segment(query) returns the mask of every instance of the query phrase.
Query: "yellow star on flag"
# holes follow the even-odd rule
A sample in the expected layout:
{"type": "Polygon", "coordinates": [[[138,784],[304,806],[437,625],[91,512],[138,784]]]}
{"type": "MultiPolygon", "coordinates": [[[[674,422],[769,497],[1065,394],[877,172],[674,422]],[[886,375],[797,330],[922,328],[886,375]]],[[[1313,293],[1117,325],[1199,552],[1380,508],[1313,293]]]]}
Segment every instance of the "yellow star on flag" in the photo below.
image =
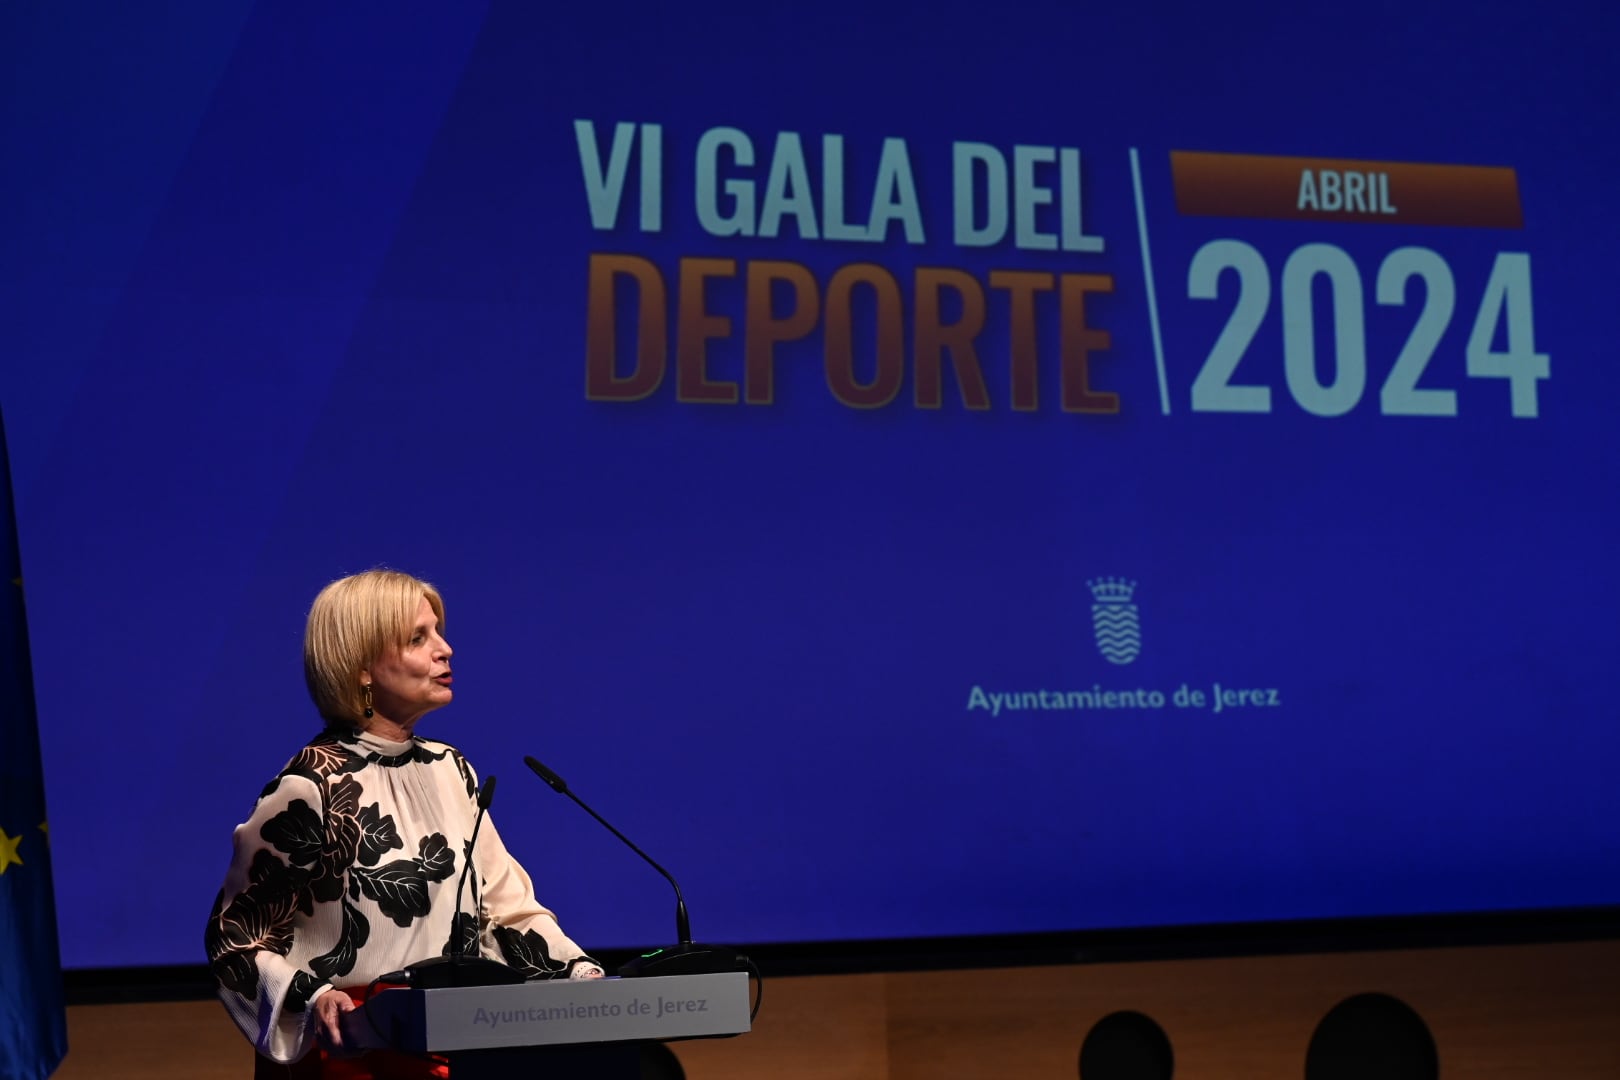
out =
{"type": "Polygon", "coordinates": [[[8,835],[3,828],[0,828],[0,874],[4,874],[8,866],[12,864],[22,865],[23,861],[17,853],[22,839],[21,835],[14,838],[8,835]]]}

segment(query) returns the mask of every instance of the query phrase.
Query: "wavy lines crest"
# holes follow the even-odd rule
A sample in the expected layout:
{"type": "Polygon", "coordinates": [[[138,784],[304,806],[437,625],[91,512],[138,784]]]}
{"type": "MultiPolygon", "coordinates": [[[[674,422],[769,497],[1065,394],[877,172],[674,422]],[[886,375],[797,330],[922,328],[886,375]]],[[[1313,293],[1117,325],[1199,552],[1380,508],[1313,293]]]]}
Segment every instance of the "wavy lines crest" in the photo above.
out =
{"type": "Polygon", "coordinates": [[[1086,582],[1093,594],[1092,621],[1097,648],[1103,657],[1113,664],[1124,665],[1133,662],[1140,653],[1142,643],[1139,610],[1133,600],[1137,582],[1122,578],[1104,577],[1086,582]]]}

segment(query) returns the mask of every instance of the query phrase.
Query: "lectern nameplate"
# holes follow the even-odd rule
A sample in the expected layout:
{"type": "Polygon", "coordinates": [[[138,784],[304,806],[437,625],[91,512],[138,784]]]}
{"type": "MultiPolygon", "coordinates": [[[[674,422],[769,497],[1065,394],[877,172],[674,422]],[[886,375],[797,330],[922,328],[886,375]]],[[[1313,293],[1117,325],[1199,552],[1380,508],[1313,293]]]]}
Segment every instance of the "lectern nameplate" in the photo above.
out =
{"type": "Polygon", "coordinates": [[[621,979],[547,981],[497,986],[383,990],[364,1005],[370,1019],[358,1009],[345,1016],[345,1038],[365,1048],[385,1046],[416,1053],[641,1040],[667,1040],[740,1034],[750,1030],[747,975],[743,972],[621,979]]]}

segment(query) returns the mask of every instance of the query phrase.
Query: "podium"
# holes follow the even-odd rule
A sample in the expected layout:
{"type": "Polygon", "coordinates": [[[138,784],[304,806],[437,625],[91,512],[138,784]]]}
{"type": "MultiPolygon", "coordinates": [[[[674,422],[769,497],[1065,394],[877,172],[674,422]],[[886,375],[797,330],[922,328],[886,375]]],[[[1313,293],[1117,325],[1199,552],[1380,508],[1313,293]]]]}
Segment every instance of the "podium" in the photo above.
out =
{"type": "Polygon", "coordinates": [[[366,1049],[384,1047],[408,1053],[439,1053],[451,1058],[451,1080],[483,1080],[488,1077],[567,1076],[577,1071],[597,1077],[640,1078],[640,1042],[738,1035],[750,1030],[747,975],[741,972],[695,975],[526,982],[512,985],[382,990],[344,1018],[344,1039],[366,1049]]]}

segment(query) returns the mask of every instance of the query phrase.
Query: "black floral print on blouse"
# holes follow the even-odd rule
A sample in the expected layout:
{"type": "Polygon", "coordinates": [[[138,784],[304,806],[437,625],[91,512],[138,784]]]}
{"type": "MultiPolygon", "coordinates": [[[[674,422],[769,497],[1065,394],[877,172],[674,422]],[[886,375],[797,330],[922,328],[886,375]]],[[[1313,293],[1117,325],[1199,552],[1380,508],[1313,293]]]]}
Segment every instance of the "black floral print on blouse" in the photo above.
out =
{"type": "MultiPolygon", "coordinates": [[[[325,805],[319,813],[304,800],[295,800],[263,826],[259,836],[269,847],[256,853],[250,869],[250,883],[222,911],[223,889],[216,899],[205,942],[211,968],[220,985],[253,1000],[259,988],[254,954],[264,949],[286,956],[291,948],[293,912],[312,915],[314,902],[342,901],[342,929],[335,947],[310,961],[313,973],[298,971],[288,994],[287,1009],[300,1013],[323,982],[337,982],[352,969],[372,930],[368,919],[352,902],[362,896],[374,902],[382,914],[402,928],[429,913],[429,885],[448,879],[456,871],[456,855],[440,832],[420,839],[414,857],[381,860],[404,846],[393,820],[375,803],[363,804],[363,785],[351,775],[372,764],[388,767],[441,760],[451,751],[432,752],[418,743],[403,754],[388,756],[355,748],[352,735],[329,732],[306,746],[260,794],[270,795],[288,775],[304,776],[318,786],[325,805]]],[[[537,955],[531,945],[519,950],[520,970],[537,975],[559,970],[540,941],[537,964],[526,962],[537,955]]],[[[477,953],[477,920],[465,912],[455,926],[471,954],[477,953]]],[[[471,771],[457,753],[454,759],[470,799],[476,794],[471,771]]],[[[473,881],[475,910],[478,882],[473,881]]]]}

